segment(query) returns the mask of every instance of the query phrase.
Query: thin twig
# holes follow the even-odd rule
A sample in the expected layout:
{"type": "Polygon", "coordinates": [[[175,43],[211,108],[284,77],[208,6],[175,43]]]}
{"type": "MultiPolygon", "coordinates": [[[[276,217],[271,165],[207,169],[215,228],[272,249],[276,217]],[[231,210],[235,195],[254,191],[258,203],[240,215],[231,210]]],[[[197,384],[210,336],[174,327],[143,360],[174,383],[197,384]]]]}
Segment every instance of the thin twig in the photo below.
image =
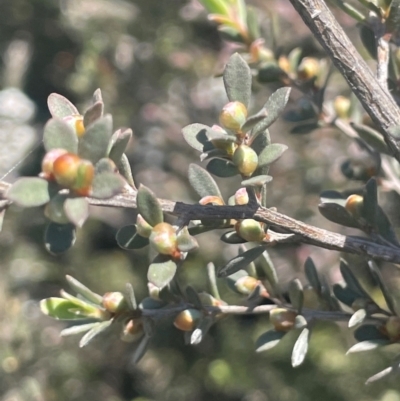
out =
{"type": "Polygon", "coordinates": [[[378,81],[366,63],[362,58],[323,0],[289,0],[297,11],[303,20],[323,47],[335,65],[347,81],[351,89],[356,95],[371,118],[381,131],[385,141],[395,158],[400,162],[400,148],[396,141],[390,134],[390,128],[396,125],[400,125],[400,110],[389,92],[384,89],[378,81]]]}
{"type": "MultiPolygon", "coordinates": [[[[189,204],[167,200],[159,199],[160,206],[163,211],[177,216],[185,221],[207,219],[242,219],[251,218],[278,228],[288,234],[295,234],[298,241],[327,249],[343,252],[362,255],[371,258],[400,264],[400,248],[395,248],[376,243],[370,239],[354,236],[347,236],[312,226],[267,208],[256,205],[220,206],[209,205],[189,204]]],[[[115,196],[109,199],[100,199],[88,198],[89,203],[93,205],[129,208],[136,209],[136,191],[131,190],[115,196]]],[[[0,181],[0,200],[10,184],[0,181]]],[[[272,237],[278,238],[275,233],[271,232],[272,237]]],[[[285,240],[294,239],[285,236],[285,240]]]]}

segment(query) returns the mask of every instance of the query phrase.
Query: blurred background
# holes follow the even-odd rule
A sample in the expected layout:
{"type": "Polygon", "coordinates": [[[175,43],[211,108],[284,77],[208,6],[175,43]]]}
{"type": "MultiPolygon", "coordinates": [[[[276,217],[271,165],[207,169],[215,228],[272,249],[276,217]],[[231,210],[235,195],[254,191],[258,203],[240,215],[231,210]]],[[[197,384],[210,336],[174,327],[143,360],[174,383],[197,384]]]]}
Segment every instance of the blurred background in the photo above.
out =
{"type": "MultiPolygon", "coordinates": [[[[345,326],[320,322],[315,325],[306,362],[296,370],[290,367],[290,353],[295,338],[289,334],[277,348],[262,354],[254,353],[254,340],[269,327],[266,317],[231,317],[218,323],[199,346],[184,346],[183,335],[167,320],[160,325],[147,353],[138,365],[131,363],[135,344],[121,342],[117,330],[98,338],[81,350],[76,337],[60,338],[59,333],[66,325],[41,315],[37,302],[46,297],[57,296],[61,288],[66,288],[65,274],[72,275],[98,293],[122,290],[126,282],[132,283],[139,299],[147,296],[146,277],[148,258],[146,249],[131,254],[118,248],[114,236],[118,228],[136,220],[133,211],[92,208],[92,217],[79,232],[75,246],[63,256],[53,257],[44,250],[43,239],[45,220],[41,209],[23,210],[13,206],[7,213],[0,238],[0,401],[139,401],[162,400],[274,401],[339,400],[400,401],[398,377],[366,387],[365,379],[390,364],[391,353],[373,352],[345,356],[345,351],[355,342],[345,326]]],[[[135,131],[128,153],[136,182],[149,186],[159,197],[190,202],[199,201],[186,178],[189,162],[200,162],[197,154],[183,140],[180,131],[185,125],[196,122],[212,125],[217,122],[220,109],[227,101],[219,75],[236,46],[224,42],[198,2],[189,0],[0,0],[0,176],[11,182],[19,175],[38,175],[42,155],[41,138],[43,125],[50,116],[46,104],[48,95],[53,92],[67,96],[83,113],[95,89],[101,88],[107,111],[114,116],[114,127],[127,126],[135,131]]],[[[322,218],[318,213],[319,191],[326,189],[346,190],[348,182],[340,171],[340,164],[353,151],[350,141],[334,130],[317,130],[307,135],[289,135],[290,125],[280,121],[271,128],[272,141],[289,144],[289,149],[271,170],[274,180],[269,186],[270,206],[277,206],[279,211],[314,225],[342,232],[342,228],[322,218]]],[[[320,58],[324,55],[288,2],[283,0],[255,1],[251,3],[260,8],[260,21],[266,29],[273,23],[280,29],[279,44],[285,53],[300,45],[304,54],[320,58]]],[[[311,255],[320,271],[332,283],[342,280],[338,271],[339,254],[307,246],[289,246],[270,250],[283,288],[292,277],[303,279],[304,260],[311,255]]],[[[205,266],[211,260],[219,267],[237,252],[236,246],[223,247],[218,232],[199,235],[200,250],[188,259],[178,276],[183,283],[191,283],[197,290],[207,290],[205,266]]],[[[255,83],[254,110],[258,109],[278,86],[268,86],[255,83]]],[[[328,97],[350,93],[343,80],[336,74],[334,88],[328,90],[328,97]]],[[[338,17],[355,42],[360,45],[353,21],[338,11],[338,17]]],[[[220,183],[226,199],[237,190],[239,180],[229,179],[220,183]]],[[[221,291],[229,302],[242,303],[221,282],[221,291]]],[[[294,90],[288,107],[295,107],[299,96],[294,90]]],[[[361,262],[354,258],[349,261],[356,265],[361,262]]]]}

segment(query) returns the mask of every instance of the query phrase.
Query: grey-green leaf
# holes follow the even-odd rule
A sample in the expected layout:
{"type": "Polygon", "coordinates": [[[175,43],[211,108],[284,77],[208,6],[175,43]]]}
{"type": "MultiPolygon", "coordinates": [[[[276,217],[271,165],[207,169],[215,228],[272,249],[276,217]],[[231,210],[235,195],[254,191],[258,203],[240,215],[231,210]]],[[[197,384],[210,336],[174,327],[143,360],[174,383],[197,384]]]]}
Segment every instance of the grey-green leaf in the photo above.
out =
{"type": "Polygon", "coordinates": [[[351,328],[359,325],[364,321],[367,316],[367,313],[365,309],[360,309],[354,313],[351,317],[348,323],[348,327],[351,328]]]}
{"type": "Polygon", "coordinates": [[[163,214],[160,204],[154,193],[148,188],[143,185],[140,185],[137,195],[137,207],[139,212],[149,225],[154,226],[164,221],[163,214]]]}
{"type": "Polygon", "coordinates": [[[97,101],[88,108],[84,114],[84,125],[86,129],[88,127],[97,120],[102,117],[104,108],[104,103],[101,101],[97,101]]]}
{"type": "Polygon", "coordinates": [[[218,177],[223,177],[221,178],[230,177],[240,174],[238,169],[232,162],[228,160],[217,159],[213,159],[208,163],[207,168],[207,170],[218,177]]]}
{"type": "Polygon", "coordinates": [[[225,266],[218,271],[218,277],[226,277],[242,269],[244,269],[252,262],[256,259],[264,252],[265,248],[264,246],[258,246],[247,251],[230,260],[225,266]]]}
{"type": "Polygon", "coordinates": [[[304,299],[303,288],[301,283],[299,279],[295,279],[290,282],[288,292],[289,290],[289,298],[292,305],[297,311],[299,313],[301,313],[301,311],[303,304],[304,299]]]}
{"type": "Polygon", "coordinates": [[[366,384],[370,384],[383,378],[389,375],[393,372],[393,367],[388,367],[383,370],[370,377],[365,383],[366,384]]]}
{"type": "Polygon", "coordinates": [[[97,120],[87,128],[86,132],[80,139],[78,146],[78,153],[80,157],[89,160],[94,164],[103,157],[106,157],[109,144],[112,134],[112,119],[111,115],[105,115],[105,116],[97,120]]]}
{"type": "Polygon", "coordinates": [[[100,305],[101,305],[102,301],[102,296],[99,296],[101,295],[95,293],[76,279],[71,276],[67,275],[66,278],[69,285],[77,294],[79,294],[89,301],[95,304],[100,305]]]}
{"type": "Polygon", "coordinates": [[[192,236],[190,234],[187,228],[188,227],[184,227],[179,233],[177,237],[177,245],[178,249],[182,252],[190,252],[196,250],[199,246],[197,240],[192,236]]]}
{"type": "Polygon", "coordinates": [[[82,227],[89,215],[89,204],[86,198],[82,197],[78,197],[74,198],[67,198],[64,203],[64,210],[70,222],[71,222],[78,227],[82,227]]]}
{"type": "Polygon", "coordinates": [[[8,190],[6,194],[6,198],[20,206],[25,207],[31,207],[40,206],[45,204],[49,202],[50,198],[49,191],[49,182],[41,178],[35,177],[24,177],[17,180],[8,190]]]}
{"type": "Polygon", "coordinates": [[[256,341],[256,352],[261,352],[266,351],[276,346],[280,341],[286,333],[284,332],[279,332],[274,330],[270,330],[262,334],[256,341]]]}
{"type": "Polygon", "coordinates": [[[129,307],[132,310],[136,310],[137,308],[137,303],[133,287],[130,283],[127,283],[125,287],[125,297],[129,307]]]}
{"type": "Polygon", "coordinates": [[[103,173],[96,174],[93,180],[92,185],[91,195],[93,198],[104,199],[110,198],[122,192],[123,189],[126,183],[122,176],[118,173],[106,172],[101,172],[103,173]]]}
{"type": "Polygon", "coordinates": [[[74,243],[76,239],[76,234],[74,225],[70,224],[58,224],[51,222],[47,227],[45,233],[45,246],[47,250],[51,253],[56,255],[64,252],[68,250],[74,243]]]}
{"type": "Polygon", "coordinates": [[[49,94],[49,96],[47,101],[49,110],[53,118],[63,118],[72,115],[79,115],[79,112],[75,106],[67,99],[63,96],[56,93],[49,94]]]}
{"type": "Polygon", "coordinates": [[[64,329],[60,332],[60,336],[64,337],[72,335],[81,334],[81,333],[86,332],[91,329],[98,325],[98,321],[93,323],[83,324],[79,325],[75,325],[71,327],[64,329]]]}
{"type": "Polygon", "coordinates": [[[292,367],[296,367],[300,366],[303,362],[307,353],[308,350],[309,334],[310,333],[308,328],[304,328],[300,334],[294,346],[292,353],[291,359],[292,367]]]}
{"type": "Polygon", "coordinates": [[[202,124],[196,123],[187,126],[182,129],[182,134],[187,143],[192,147],[198,151],[203,152],[204,144],[208,142],[207,132],[210,130],[210,127],[202,124]]]}
{"type": "Polygon", "coordinates": [[[223,78],[226,91],[229,101],[238,101],[242,103],[248,108],[251,96],[251,85],[252,77],[250,69],[246,61],[237,53],[235,53],[230,57],[223,74],[223,78]]]}
{"type": "Polygon", "coordinates": [[[83,336],[79,343],[79,347],[83,347],[87,345],[93,338],[106,330],[112,324],[112,320],[107,320],[109,321],[100,322],[95,326],[88,332],[83,336]]]}
{"type": "Polygon", "coordinates": [[[57,118],[51,118],[46,124],[44,128],[43,139],[44,147],[47,152],[53,149],[64,149],[71,153],[77,153],[78,145],[78,138],[72,127],[62,120],[57,118]]]}
{"type": "Polygon", "coordinates": [[[133,134],[132,130],[128,128],[123,129],[119,129],[112,135],[109,147],[108,156],[117,166],[120,162],[122,157],[133,134]]]}
{"type": "Polygon", "coordinates": [[[267,183],[272,181],[273,177],[268,175],[258,175],[245,180],[241,182],[241,185],[247,187],[260,187],[266,184],[267,183]]]}
{"type": "Polygon", "coordinates": [[[375,339],[377,340],[373,340],[363,341],[358,343],[351,347],[347,352],[347,354],[358,352],[367,351],[369,351],[385,345],[387,345],[391,342],[389,340],[379,339],[375,339]]]}
{"type": "Polygon", "coordinates": [[[321,284],[317,270],[313,261],[310,257],[308,257],[305,263],[305,273],[308,280],[311,285],[318,294],[322,293],[321,292],[321,284]]]}
{"type": "Polygon", "coordinates": [[[258,157],[258,166],[261,167],[266,166],[271,164],[280,158],[282,155],[288,148],[287,146],[282,144],[275,143],[270,145],[269,145],[265,148],[263,150],[258,157]]]}
{"type": "Polygon", "coordinates": [[[84,314],[77,314],[73,312],[79,307],[73,302],[62,298],[58,298],[54,297],[41,300],[40,304],[40,308],[42,312],[46,315],[58,320],[77,320],[88,319],[84,314]]]}
{"type": "Polygon", "coordinates": [[[120,247],[126,250],[131,250],[143,248],[149,244],[149,240],[137,234],[137,230],[135,225],[128,225],[119,229],[116,235],[117,242],[120,247]]]}
{"type": "Polygon", "coordinates": [[[177,265],[175,261],[173,261],[170,257],[163,255],[158,255],[153,261],[150,265],[148,270],[148,274],[147,276],[149,281],[157,287],[162,288],[169,284],[169,283],[174,277],[177,269],[177,265]]]}
{"type": "Polygon", "coordinates": [[[351,125],[361,138],[369,145],[377,151],[388,155],[392,154],[382,136],[379,132],[368,126],[361,124],[351,123],[351,125]]]}
{"type": "Polygon", "coordinates": [[[199,166],[195,164],[190,164],[188,172],[188,176],[190,184],[195,190],[200,197],[211,196],[216,196],[222,198],[221,193],[217,184],[210,174],[206,170],[199,166]]]}

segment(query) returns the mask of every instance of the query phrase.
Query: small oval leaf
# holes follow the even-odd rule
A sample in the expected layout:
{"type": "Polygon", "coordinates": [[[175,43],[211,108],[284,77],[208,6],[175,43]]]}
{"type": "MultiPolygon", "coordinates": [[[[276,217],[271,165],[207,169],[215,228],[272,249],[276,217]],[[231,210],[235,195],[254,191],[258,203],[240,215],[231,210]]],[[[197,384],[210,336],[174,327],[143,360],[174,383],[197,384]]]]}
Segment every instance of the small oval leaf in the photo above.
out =
{"type": "Polygon", "coordinates": [[[6,193],[6,198],[20,206],[25,207],[32,207],[44,205],[50,201],[49,188],[49,182],[41,178],[35,177],[24,177],[19,179],[10,187],[6,193]]]}
{"type": "Polygon", "coordinates": [[[188,176],[190,184],[195,190],[200,197],[211,196],[216,196],[222,198],[221,193],[217,184],[210,174],[206,170],[199,166],[195,164],[190,164],[188,172],[188,176]]]}
{"type": "Polygon", "coordinates": [[[294,346],[292,353],[291,359],[292,367],[296,367],[300,366],[303,362],[307,353],[308,350],[309,334],[310,333],[308,328],[304,328],[302,332],[300,334],[294,346]]]}
{"type": "Polygon", "coordinates": [[[173,261],[170,257],[162,255],[158,255],[149,266],[148,273],[147,277],[150,282],[161,289],[162,288],[169,284],[169,283],[174,277],[177,269],[177,265],[175,261],[173,261]]]}
{"type": "Polygon", "coordinates": [[[85,197],[77,197],[75,198],[67,198],[64,203],[64,210],[69,219],[74,225],[78,227],[82,227],[89,215],[89,204],[85,197]]]}
{"type": "Polygon", "coordinates": [[[71,153],[77,154],[78,144],[78,138],[72,127],[62,120],[55,118],[51,118],[46,124],[44,128],[43,138],[43,142],[45,149],[47,152],[53,149],[64,149],[71,153]]]}
{"type": "Polygon", "coordinates": [[[154,193],[148,188],[143,185],[140,185],[137,195],[137,207],[139,212],[149,225],[154,226],[164,221],[163,214],[161,207],[154,193]]]}
{"type": "Polygon", "coordinates": [[[256,352],[261,352],[266,351],[276,346],[280,341],[286,333],[284,332],[279,332],[274,330],[270,330],[262,334],[256,341],[256,352]]]}
{"type": "Polygon", "coordinates": [[[271,164],[280,158],[282,155],[288,148],[287,146],[282,144],[274,143],[275,144],[268,145],[260,154],[258,158],[258,166],[261,167],[266,166],[271,164]]]}
{"type": "Polygon", "coordinates": [[[128,225],[119,229],[116,235],[117,242],[120,247],[126,250],[131,250],[143,248],[149,244],[149,240],[137,234],[137,229],[135,225],[128,225]]]}
{"type": "Polygon", "coordinates": [[[79,115],[79,111],[77,109],[70,101],[63,96],[56,93],[53,93],[49,95],[47,102],[49,110],[53,118],[63,118],[72,115],[79,115]]]}
{"type": "Polygon", "coordinates": [[[45,246],[48,251],[52,254],[56,255],[67,251],[74,243],[76,239],[76,235],[75,228],[72,224],[59,224],[51,222],[47,227],[45,233],[45,246]]]}

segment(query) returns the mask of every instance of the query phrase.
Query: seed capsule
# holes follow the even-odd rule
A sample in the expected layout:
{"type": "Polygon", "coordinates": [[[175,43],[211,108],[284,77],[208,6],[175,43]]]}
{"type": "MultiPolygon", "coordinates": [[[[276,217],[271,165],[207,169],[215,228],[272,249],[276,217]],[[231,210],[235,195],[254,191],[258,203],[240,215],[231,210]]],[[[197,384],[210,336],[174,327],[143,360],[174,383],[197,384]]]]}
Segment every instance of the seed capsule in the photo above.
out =
{"type": "Polygon", "coordinates": [[[174,322],[174,326],[180,330],[185,331],[192,331],[195,327],[201,316],[201,312],[199,310],[195,309],[186,309],[178,314],[175,319],[174,322]]]}
{"type": "Polygon", "coordinates": [[[232,159],[233,163],[237,166],[241,174],[247,177],[252,175],[257,168],[258,164],[258,157],[256,152],[250,147],[246,145],[240,145],[236,150],[234,154],[232,159]]]}
{"type": "Polygon", "coordinates": [[[233,131],[239,131],[241,127],[245,122],[247,118],[247,114],[248,114],[246,106],[240,102],[234,101],[236,102],[230,102],[225,105],[221,111],[219,120],[222,126],[233,131]]]}

